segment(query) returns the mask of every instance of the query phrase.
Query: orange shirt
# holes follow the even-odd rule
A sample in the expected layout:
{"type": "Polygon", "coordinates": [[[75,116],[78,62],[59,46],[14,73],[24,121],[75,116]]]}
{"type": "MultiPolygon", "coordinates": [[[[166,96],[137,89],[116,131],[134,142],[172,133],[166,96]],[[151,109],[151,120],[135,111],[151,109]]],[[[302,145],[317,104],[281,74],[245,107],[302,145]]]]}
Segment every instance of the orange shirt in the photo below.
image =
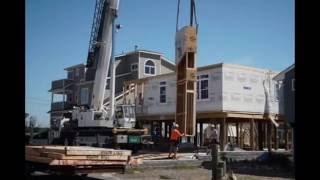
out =
{"type": "Polygon", "coordinates": [[[178,140],[178,138],[182,136],[182,135],[178,129],[172,129],[171,132],[170,140],[176,140],[174,141],[178,140]]]}

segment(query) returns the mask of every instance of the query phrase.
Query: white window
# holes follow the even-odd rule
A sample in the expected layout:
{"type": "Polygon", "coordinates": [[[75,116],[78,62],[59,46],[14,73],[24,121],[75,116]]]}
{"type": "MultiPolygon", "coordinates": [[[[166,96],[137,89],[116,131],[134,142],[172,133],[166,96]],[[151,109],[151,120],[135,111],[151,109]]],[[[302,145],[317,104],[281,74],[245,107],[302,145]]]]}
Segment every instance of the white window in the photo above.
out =
{"type": "Polygon", "coordinates": [[[295,91],[295,79],[292,79],[292,84],[291,82],[292,87],[292,91],[295,91]]]}
{"type": "Polygon", "coordinates": [[[136,63],[132,64],[131,65],[131,71],[137,71],[138,69],[138,64],[136,63]]]}
{"type": "Polygon", "coordinates": [[[81,105],[86,104],[88,104],[89,94],[89,92],[88,88],[81,88],[80,95],[80,103],[81,105]]]}
{"type": "Polygon", "coordinates": [[[166,103],[166,83],[167,82],[164,81],[160,82],[160,103],[166,103]]]}
{"type": "Polygon", "coordinates": [[[153,61],[149,60],[145,62],[145,72],[143,73],[153,75],[155,74],[155,66],[153,61]]]}
{"type": "Polygon", "coordinates": [[[203,75],[197,76],[197,99],[203,100],[204,99],[208,99],[209,97],[209,91],[208,84],[209,80],[208,82],[209,77],[207,73],[206,75],[203,75]]]}

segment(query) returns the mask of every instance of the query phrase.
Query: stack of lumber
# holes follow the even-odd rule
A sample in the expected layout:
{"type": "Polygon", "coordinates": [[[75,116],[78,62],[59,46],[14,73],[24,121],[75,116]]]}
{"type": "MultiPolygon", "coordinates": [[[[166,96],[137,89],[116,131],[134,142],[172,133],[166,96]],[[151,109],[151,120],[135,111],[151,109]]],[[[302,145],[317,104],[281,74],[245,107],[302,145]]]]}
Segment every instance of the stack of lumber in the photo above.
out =
{"type": "Polygon", "coordinates": [[[131,150],[120,150],[101,148],[82,146],[25,146],[25,160],[30,162],[43,163],[50,165],[76,166],[87,165],[128,165],[131,154],[131,150]]]}

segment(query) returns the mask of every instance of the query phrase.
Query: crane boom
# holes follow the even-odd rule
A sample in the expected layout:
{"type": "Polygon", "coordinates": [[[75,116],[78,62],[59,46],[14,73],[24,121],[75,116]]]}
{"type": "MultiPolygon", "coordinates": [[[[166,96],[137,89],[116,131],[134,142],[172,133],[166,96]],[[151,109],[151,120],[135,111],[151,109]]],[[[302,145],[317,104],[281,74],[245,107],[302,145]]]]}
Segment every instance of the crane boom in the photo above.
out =
{"type": "Polygon", "coordinates": [[[91,108],[97,111],[102,111],[105,90],[107,77],[110,64],[112,49],[113,26],[115,18],[117,17],[117,13],[119,4],[119,0],[108,0],[104,3],[106,3],[104,6],[106,12],[104,16],[104,20],[102,25],[103,27],[101,42],[96,42],[96,46],[97,45],[100,47],[100,51],[97,63],[97,65],[94,82],[93,89],[91,97],[91,108]]]}

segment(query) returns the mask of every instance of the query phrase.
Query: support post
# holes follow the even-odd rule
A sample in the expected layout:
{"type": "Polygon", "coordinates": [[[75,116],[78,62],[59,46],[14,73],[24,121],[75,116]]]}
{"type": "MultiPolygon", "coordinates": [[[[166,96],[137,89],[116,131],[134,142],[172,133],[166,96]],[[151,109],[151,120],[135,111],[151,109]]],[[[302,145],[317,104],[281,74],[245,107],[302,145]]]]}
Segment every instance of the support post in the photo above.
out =
{"type": "Polygon", "coordinates": [[[167,122],[164,122],[164,129],[165,127],[164,132],[164,138],[167,138],[168,130],[167,132],[168,127],[167,126],[167,122]]]}
{"type": "Polygon", "coordinates": [[[277,150],[278,148],[279,142],[278,133],[278,129],[275,125],[274,127],[274,149],[277,150]]]}
{"type": "Polygon", "coordinates": [[[241,147],[240,146],[239,141],[240,140],[239,135],[240,135],[239,130],[239,124],[237,121],[236,126],[236,142],[237,146],[241,147]]]}
{"type": "Polygon", "coordinates": [[[271,152],[272,147],[271,144],[272,146],[271,141],[272,130],[272,126],[271,122],[268,121],[267,124],[267,142],[268,152],[271,152]]]}
{"type": "Polygon", "coordinates": [[[194,141],[194,146],[198,147],[198,123],[196,122],[195,132],[194,141]]]}
{"type": "Polygon", "coordinates": [[[264,136],[265,146],[267,149],[268,145],[268,122],[264,122],[264,136]]]}
{"type": "Polygon", "coordinates": [[[169,123],[168,128],[169,126],[168,132],[169,130],[169,137],[168,137],[169,139],[171,135],[172,123],[169,123]]]}
{"type": "Polygon", "coordinates": [[[226,132],[225,133],[226,129],[226,120],[227,119],[223,118],[220,125],[220,151],[223,151],[225,146],[225,138],[226,140],[225,136],[226,132]]]}
{"type": "Polygon", "coordinates": [[[203,124],[204,123],[200,122],[200,135],[199,133],[200,139],[200,146],[204,145],[203,144],[203,124]]]}
{"type": "Polygon", "coordinates": [[[288,150],[289,148],[288,143],[289,139],[288,132],[288,126],[286,122],[284,125],[284,134],[285,138],[284,136],[285,140],[285,149],[288,150]]]}
{"type": "Polygon", "coordinates": [[[162,134],[163,131],[162,122],[159,122],[159,127],[160,135],[161,139],[163,136],[163,132],[162,134]]]}
{"type": "Polygon", "coordinates": [[[254,119],[251,119],[250,122],[250,142],[251,150],[254,150],[255,149],[254,142],[254,119]]]}
{"type": "Polygon", "coordinates": [[[263,150],[263,133],[262,132],[263,128],[262,124],[263,126],[262,122],[258,122],[258,136],[259,148],[257,149],[262,150],[263,150]]]}

